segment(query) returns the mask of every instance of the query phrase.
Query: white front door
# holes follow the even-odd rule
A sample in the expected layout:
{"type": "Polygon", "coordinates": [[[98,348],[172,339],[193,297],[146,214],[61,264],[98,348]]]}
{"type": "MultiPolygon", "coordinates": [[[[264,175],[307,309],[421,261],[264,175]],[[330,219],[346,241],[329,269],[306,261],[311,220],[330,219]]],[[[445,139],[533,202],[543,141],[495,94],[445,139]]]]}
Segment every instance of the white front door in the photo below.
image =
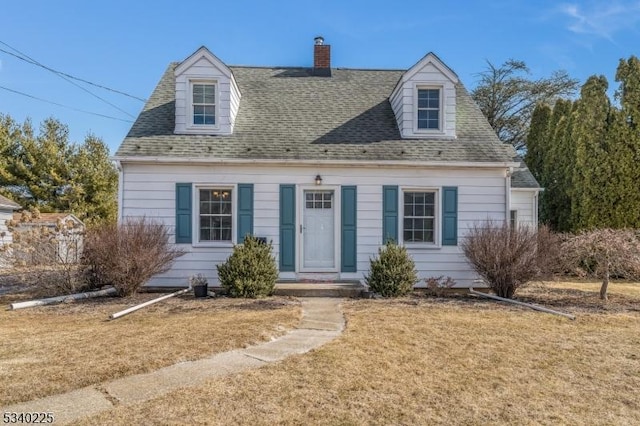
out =
{"type": "Polygon", "coordinates": [[[318,272],[336,270],[336,246],[335,225],[336,199],[334,190],[303,190],[302,209],[302,261],[301,270],[311,272],[318,272]]]}

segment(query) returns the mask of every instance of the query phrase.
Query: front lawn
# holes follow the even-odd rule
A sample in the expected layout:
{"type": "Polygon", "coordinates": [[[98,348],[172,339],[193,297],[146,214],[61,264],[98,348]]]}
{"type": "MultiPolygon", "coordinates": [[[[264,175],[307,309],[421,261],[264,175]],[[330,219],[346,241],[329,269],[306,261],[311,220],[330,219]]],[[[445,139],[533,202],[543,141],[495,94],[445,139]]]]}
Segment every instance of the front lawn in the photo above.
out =
{"type": "Polygon", "coordinates": [[[578,314],[576,321],[484,300],[461,297],[438,299],[415,297],[396,300],[354,300],[343,303],[348,325],[342,336],[315,351],[249,372],[209,382],[199,387],[176,391],[158,399],[131,406],[123,406],[86,420],[87,424],[350,424],[640,424],[640,296],[637,291],[639,284],[612,284],[608,311],[597,298],[597,284],[548,284],[537,293],[535,287],[523,293],[529,300],[543,303],[549,301],[578,314]]]}
{"type": "Polygon", "coordinates": [[[113,321],[107,321],[108,315],[161,295],[157,294],[141,294],[128,298],[100,298],[67,304],[10,311],[4,309],[19,296],[0,296],[0,337],[0,401],[5,405],[34,399],[133,374],[147,372],[182,361],[199,359],[215,353],[246,346],[281,334],[298,323],[301,313],[299,302],[284,298],[271,298],[260,300],[209,299],[196,301],[192,295],[172,298],[113,321]]]}

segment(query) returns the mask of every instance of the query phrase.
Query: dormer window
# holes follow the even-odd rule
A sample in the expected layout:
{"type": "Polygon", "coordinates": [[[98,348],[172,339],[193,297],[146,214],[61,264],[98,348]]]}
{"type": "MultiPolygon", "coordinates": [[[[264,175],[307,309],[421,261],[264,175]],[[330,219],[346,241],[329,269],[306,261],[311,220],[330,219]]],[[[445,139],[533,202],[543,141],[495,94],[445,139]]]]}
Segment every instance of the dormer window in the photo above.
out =
{"type": "Polygon", "coordinates": [[[205,47],[201,47],[176,67],[174,71],[175,77],[175,134],[228,135],[232,134],[241,99],[241,94],[238,87],[231,69],[222,62],[205,47]]]}
{"type": "Polygon", "coordinates": [[[441,121],[442,117],[442,101],[441,94],[442,92],[439,87],[416,87],[416,108],[417,114],[416,121],[416,129],[418,132],[423,131],[433,131],[438,132],[442,130],[442,125],[441,121]]]}
{"type": "Polygon", "coordinates": [[[440,90],[439,88],[417,88],[417,126],[418,130],[434,130],[438,131],[441,129],[440,122],[441,101],[440,90]]]}
{"type": "MultiPolygon", "coordinates": [[[[389,100],[395,116],[402,138],[427,139],[438,139],[447,140],[456,138],[456,117],[459,79],[435,54],[429,53],[403,74],[391,94],[389,100]]],[[[460,88],[460,93],[463,94],[464,89],[460,88]]]]}
{"type": "Polygon", "coordinates": [[[216,126],[216,84],[212,82],[195,82],[191,84],[192,90],[192,124],[195,126],[216,126]]]}

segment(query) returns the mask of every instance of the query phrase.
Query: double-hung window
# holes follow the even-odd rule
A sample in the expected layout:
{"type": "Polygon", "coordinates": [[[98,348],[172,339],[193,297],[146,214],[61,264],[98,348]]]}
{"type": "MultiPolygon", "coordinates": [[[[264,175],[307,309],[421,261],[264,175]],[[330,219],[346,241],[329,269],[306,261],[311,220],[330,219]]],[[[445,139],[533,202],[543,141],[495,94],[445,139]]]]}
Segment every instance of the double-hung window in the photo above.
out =
{"type": "Polygon", "coordinates": [[[199,190],[199,242],[232,242],[232,228],[233,224],[232,217],[232,190],[227,188],[203,188],[199,190]]]}
{"type": "Polygon", "coordinates": [[[435,217],[436,213],[436,191],[404,191],[403,196],[403,239],[404,243],[435,243],[436,225],[435,217]]]}
{"type": "Polygon", "coordinates": [[[417,130],[432,130],[437,131],[441,129],[440,120],[441,122],[441,90],[438,88],[417,88],[417,130]]]}
{"type": "Polygon", "coordinates": [[[192,124],[195,125],[216,126],[216,85],[213,83],[200,83],[192,83],[192,124]]]}

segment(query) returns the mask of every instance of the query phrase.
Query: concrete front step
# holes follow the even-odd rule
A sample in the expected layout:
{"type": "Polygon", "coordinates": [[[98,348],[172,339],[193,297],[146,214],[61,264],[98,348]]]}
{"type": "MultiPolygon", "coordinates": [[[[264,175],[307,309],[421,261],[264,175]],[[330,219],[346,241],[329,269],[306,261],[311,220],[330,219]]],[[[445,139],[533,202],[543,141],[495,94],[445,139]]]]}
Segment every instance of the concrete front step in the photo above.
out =
{"type": "Polygon", "coordinates": [[[277,282],[275,288],[275,295],[283,296],[302,297],[326,297],[349,298],[356,298],[363,297],[365,290],[364,286],[357,282],[321,282],[317,283],[295,282],[277,282]]]}

